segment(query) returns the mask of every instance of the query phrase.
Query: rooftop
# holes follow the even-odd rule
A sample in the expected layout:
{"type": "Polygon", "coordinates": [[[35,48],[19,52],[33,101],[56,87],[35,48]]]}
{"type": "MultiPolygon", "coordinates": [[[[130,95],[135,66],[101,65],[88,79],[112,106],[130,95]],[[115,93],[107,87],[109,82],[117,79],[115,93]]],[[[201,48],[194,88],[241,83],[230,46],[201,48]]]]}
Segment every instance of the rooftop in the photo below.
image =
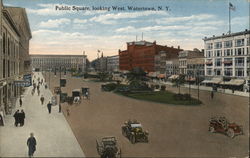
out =
{"type": "Polygon", "coordinates": [[[224,34],[224,32],[222,35],[218,36],[213,35],[213,37],[204,37],[203,40],[205,41],[217,39],[222,38],[230,37],[237,36],[241,35],[250,34],[250,30],[248,30],[246,29],[245,31],[228,34],[224,34]]]}

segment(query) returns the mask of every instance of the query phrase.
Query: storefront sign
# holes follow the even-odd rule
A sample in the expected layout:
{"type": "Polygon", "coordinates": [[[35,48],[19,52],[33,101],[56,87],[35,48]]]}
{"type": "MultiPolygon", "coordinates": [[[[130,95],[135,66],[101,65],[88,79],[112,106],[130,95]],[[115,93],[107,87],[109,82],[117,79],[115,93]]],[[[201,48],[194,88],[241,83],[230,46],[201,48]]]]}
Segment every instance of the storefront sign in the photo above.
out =
{"type": "Polygon", "coordinates": [[[23,80],[27,82],[28,83],[24,86],[27,87],[28,87],[32,85],[32,78],[31,74],[27,74],[23,76],[23,80]]]}

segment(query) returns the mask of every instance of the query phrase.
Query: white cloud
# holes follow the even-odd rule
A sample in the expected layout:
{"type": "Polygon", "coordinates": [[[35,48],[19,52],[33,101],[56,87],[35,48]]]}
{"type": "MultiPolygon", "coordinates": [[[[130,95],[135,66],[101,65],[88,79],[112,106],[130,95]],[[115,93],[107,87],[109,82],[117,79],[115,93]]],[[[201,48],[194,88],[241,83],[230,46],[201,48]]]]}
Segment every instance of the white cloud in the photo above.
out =
{"type": "Polygon", "coordinates": [[[114,31],[116,32],[134,32],[135,28],[132,26],[126,26],[128,27],[119,28],[114,31]]]}
{"type": "Polygon", "coordinates": [[[67,25],[71,23],[71,20],[66,18],[60,18],[62,19],[58,19],[52,20],[51,19],[49,20],[44,22],[43,20],[39,25],[39,27],[44,28],[56,28],[62,25],[67,25]]]}
{"type": "Polygon", "coordinates": [[[86,19],[75,19],[74,18],[73,23],[82,24],[84,24],[88,22],[88,20],[86,19]]]}
{"type": "Polygon", "coordinates": [[[108,24],[113,24],[117,22],[114,20],[126,19],[132,18],[136,18],[144,16],[155,15],[168,15],[168,13],[163,11],[153,12],[155,11],[144,11],[140,12],[128,12],[114,13],[104,14],[97,16],[91,18],[90,21],[99,22],[99,23],[108,24]]]}
{"type": "Polygon", "coordinates": [[[215,17],[214,15],[210,14],[199,14],[195,15],[188,16],[176,17],[170,17],[158,19],[155,21],[159,24],[167,24],[172,23],[183,22],[194,21],[198,21],[207,20],[215,17]]]}

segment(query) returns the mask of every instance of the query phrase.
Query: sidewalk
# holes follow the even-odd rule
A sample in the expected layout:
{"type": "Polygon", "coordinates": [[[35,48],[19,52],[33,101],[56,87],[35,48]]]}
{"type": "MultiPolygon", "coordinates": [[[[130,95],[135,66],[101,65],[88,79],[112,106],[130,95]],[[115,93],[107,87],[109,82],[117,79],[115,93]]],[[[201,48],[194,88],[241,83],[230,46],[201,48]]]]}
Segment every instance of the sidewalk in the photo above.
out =
{"type": "MultiPolygon", "coordinates": [[[[30,132],[33,132],[35,137],[37,141],[36,151],[34,155],[36,157],[85,157],[83,152],[74,135],[63,114],[58,112],[58,106],[53,106],[51,114],[48,114],[47,105],[49,99],[51,98],[52,94],[49,89],[45,90],[44,86],[40,86],[41,93],[39,97],[37,94],[37,90],[33,97],[31,94],[31,89],[34,87],[30,87],[26,89],[23,100],[23,106],[19,108],[19,101],[17,100],[16,108],[13,113],[18,109],[24,109],[26,117],[25,119],[25,123],[23,127],[15,127],[13,114],[5,117],[5,126],[0,126],[0,157],[27,157],[28,149],[26,143],[29,136],[30,132]],[[41,95],[45,96],[45,101],[44,105],[41,105],[40,100],[41,95]]],[[[35,81],[38,77],[37,72],[35,81]]],[[[43,78],[40,73],[40,78],[43,78]]]]}
{"type": "MultiPolygon", "coordinates": [[[[227,89],[218,88],[218,91],[216,92],[223,93],[231,95],[234,95],[246,97],[249,97],[249,92],[236,91],[235,90],[233,94],[232,91],[233,90],[227,89]]],[[[201,85],[199,87],[200,90],[209,91],[211,92],[212,91],[212,87],[209,87],[201,85]]],[[[168,85],[173,85],[173,83],[169,82],[152,82],[153,84],[168,85]]],[[[198,86],[196,85],[190,85],[190,88],[193,89],[198,89],[198,86]]],[[[181,85],[181,87],[189,88],[189,85],[187,84],[183,84],[185,85],[181,85]]]]}

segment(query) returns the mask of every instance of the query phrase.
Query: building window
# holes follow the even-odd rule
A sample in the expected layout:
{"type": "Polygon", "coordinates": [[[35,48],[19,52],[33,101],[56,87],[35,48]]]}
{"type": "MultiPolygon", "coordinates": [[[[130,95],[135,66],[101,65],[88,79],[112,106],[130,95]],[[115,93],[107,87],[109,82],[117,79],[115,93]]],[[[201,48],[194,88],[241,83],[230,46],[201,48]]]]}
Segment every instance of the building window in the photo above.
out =
{"type": "Polygon", "coordinates": [[[221,59],[222,58],[219,58],[215,60],[215,66],[221,66],[221,62],[222,64],[221,59]]]}
{"type": "Polygon", "coordinates": [[[222,48],[222,42],[216,42],[215,45],[215,49],[219,49],[222,48]]]}
{"type": "Polygon", "coordinates": [[[221,69],[215,69],[215,74],[216,76],[220,76],[221,74],[221,69]]]}
{"type": "Polygon", "coordinates": [[[3,72],[2,70],[3,74],[3,78],[5,78],[6,77],[5,72],[6,66],[5,68],[6,64],[5,59],[3,59],[3,72]]]}
{"type": "Polygon", "coordinates": [[[244,66],[244,58],[235,58],[235,66],[244,66]]]}
{"type": "Polygon", "coordinates": [[[235,76],[239,77],[243,77],[244,75],[244,69],[242,68],[240,69],[236,69],[235,72],[235,76]]]}
{"type": "Polygon", "coordinates": [[[224,62],[223,62],[225,67],[228,66],[232,66],[232,58],[224,58],[224,62]]]}
{"type": "Polygon", "coordinates": [[[216,50],[215,52],[215,56],[219,57],[223,54],[221,52],[223,51],[219,50],[216,50]]]}
{"type": "Polygon", "coordinates": [[[4,32],[3,34],[3,52],[5,55],[6,51],[6,36],[4,32]]]}
{"type": "Polygon", "coordinates": [[[232,76],[232,68],[225,68],[224,71],[224,75],[227,76],[232,76]]]}
{"type": "Polygon", "coordinates": [[[206,51],[206,56],[207,58],[211,58],[212,56],[212,51],[206,51]]]}
{"type": "Polygon", "coordinates": [[[247,39],[247,46],[249,46],[250,44],[250,37],[248,38],[247,39]]]}
{"type": "Polygon", "coordinates": [[[235,45],[236,47],[243,46],[244,46],[244,39],[236,39],[235,41],[235,45]]]}
{"type": "Polygon", "coordinates": [[[233,54],[233,49],[228,49],[224,50],[224,56],[232,56],[233,54]]]}
{"type": "Polygon", "coordinates": [[[244,48],[236,48],[235,51],[235,55],[241,56],[239,55],[244,55],[244,48]]]}
{"type": "Polygon", "coordinates": [[[209,68],[207,70],[207,75],[211,76],[212,74],[212,70],[213,69],[209,68]]]}
{"type": "Polygon", "coordinates": [[[8,37],[7,46],[8,55],[10,55],[10,39],[8,37]]]}
{"type": "Polygon", "coordinates": [[[8,59],[7,64],[7,69],[8,77],[10,77],[10,61],[8,59]]]}
{"type": "Polygon", "coordinates": [[[232,40],[228,41],[225,41],[224,44],[224,48],[231,48],[232,46],[232,40]]]}
{"type": "Polygon", "coordinates": [[[213,43],[208,43],[207,42],[206,47],[208,50],[213,49],[213,43]]]}

